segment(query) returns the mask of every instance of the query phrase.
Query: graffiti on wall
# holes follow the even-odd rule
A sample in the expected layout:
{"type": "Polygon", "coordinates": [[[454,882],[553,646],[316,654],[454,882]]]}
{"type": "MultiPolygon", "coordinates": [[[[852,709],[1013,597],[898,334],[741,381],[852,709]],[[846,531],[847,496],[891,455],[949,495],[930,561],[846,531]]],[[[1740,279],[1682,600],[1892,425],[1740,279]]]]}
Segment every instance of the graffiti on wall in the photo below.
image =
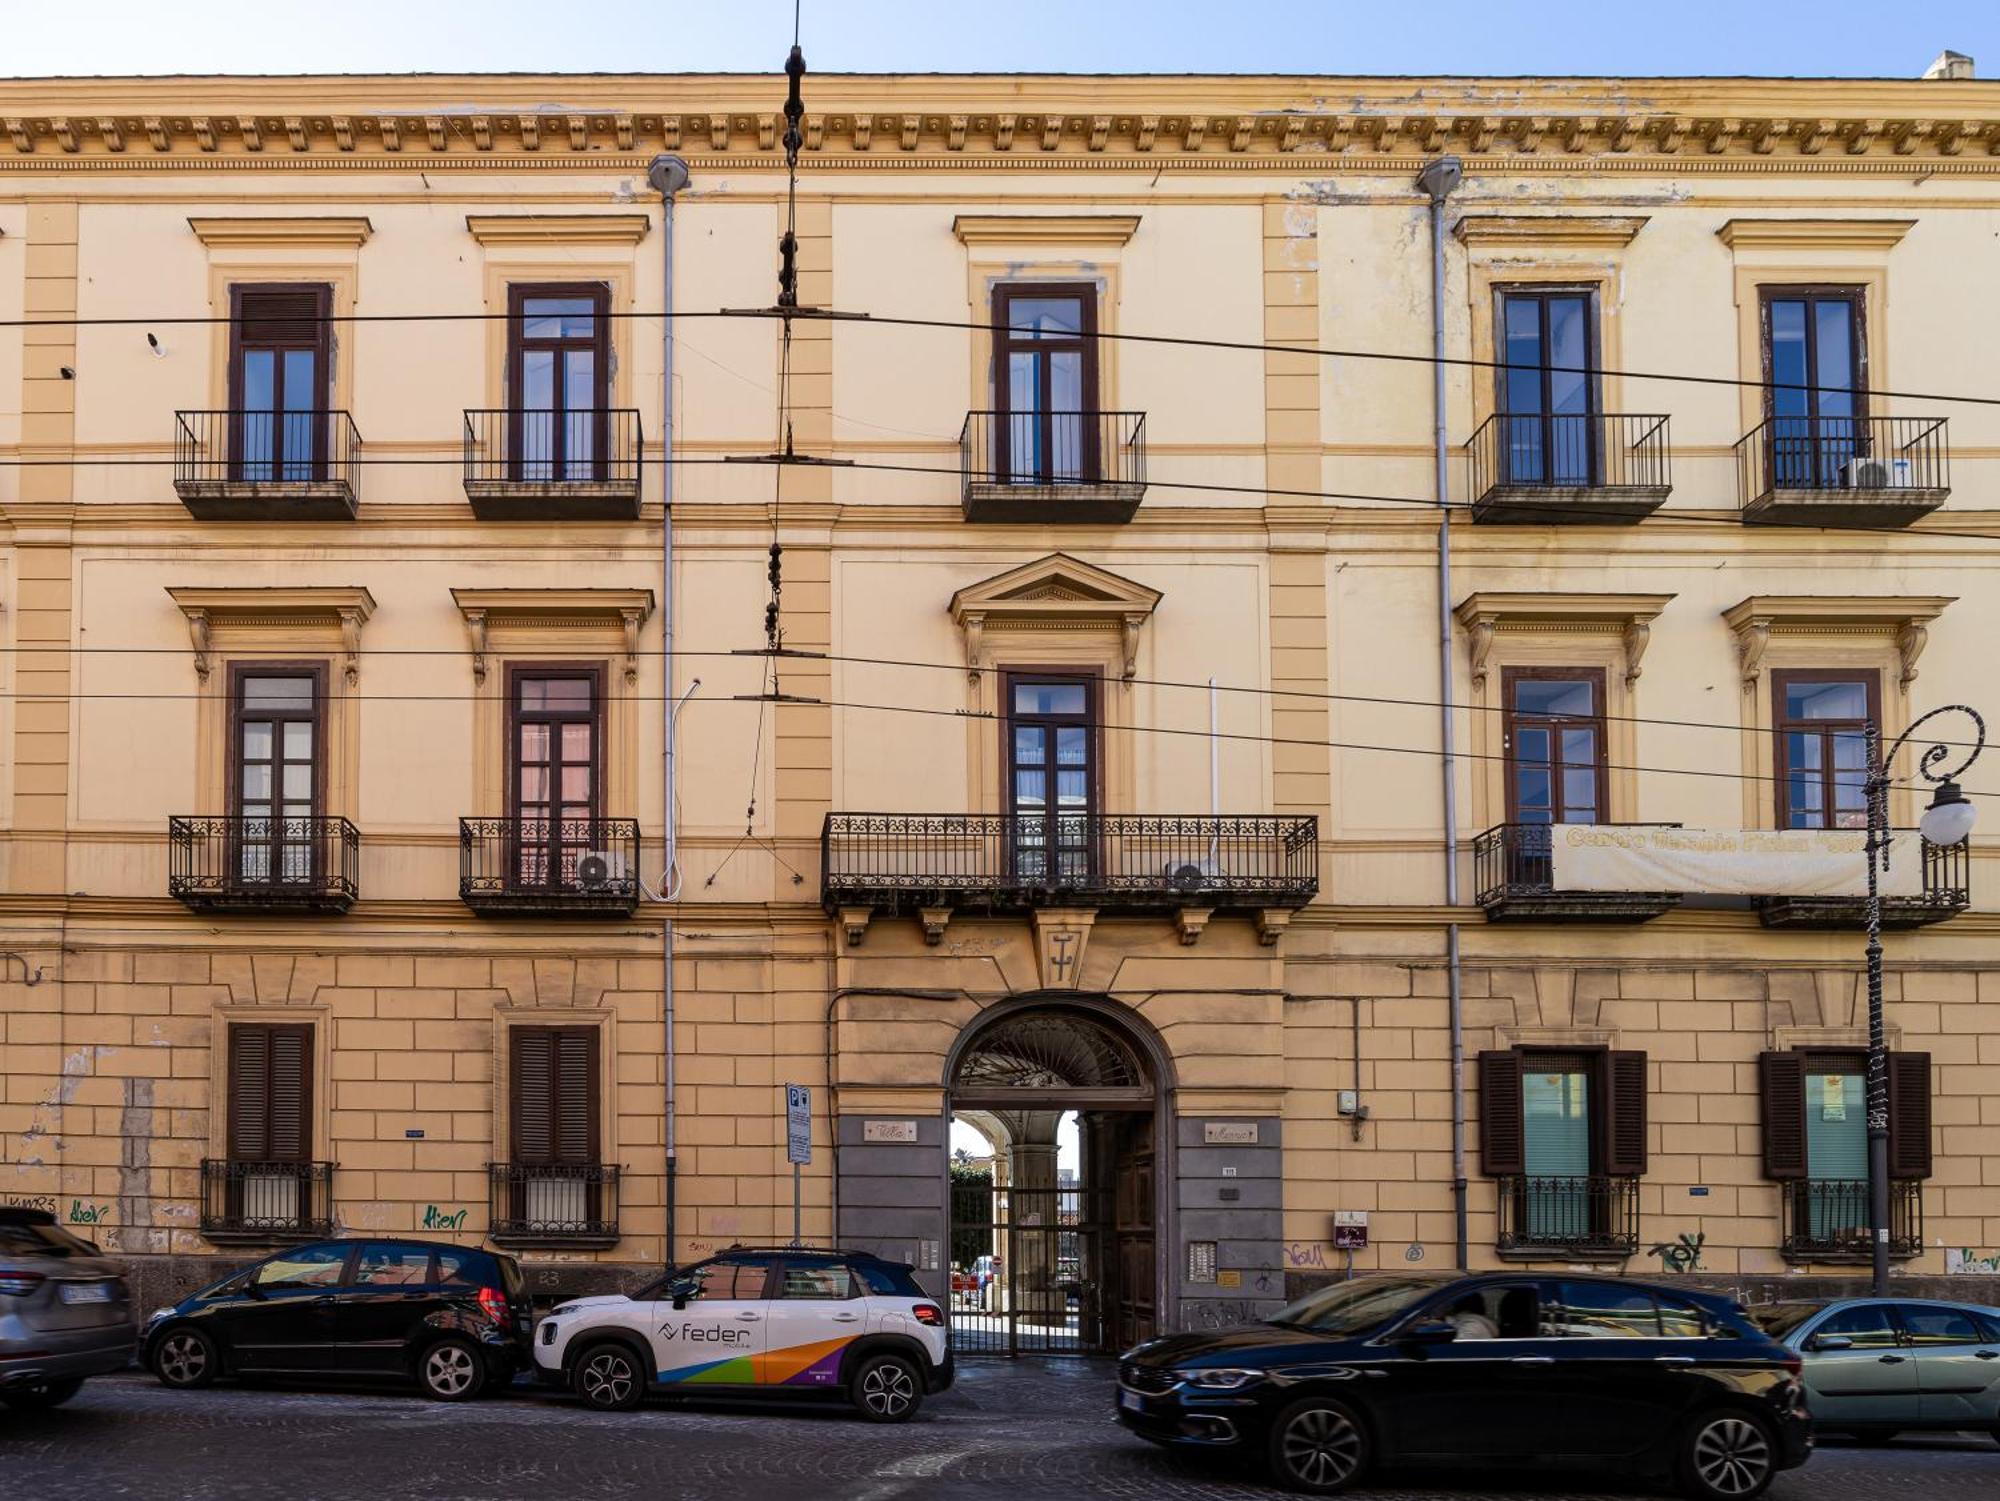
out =
{"type": "Polygon", "coordinates": [[[447,1211],[434,1204],[427,1205],[422,1220],[422,1228],[429,1230],[443,1230],[454,1231],[462,1229],[468,1214],[467,1209],[463,1208],[447,1211]]]}
{"type": "Polygon", "coordinates": [[[1287,1268],[1325,1270],[1329,1264],[1327,1253],[1329,1249],[1324,1243],[1305,1243],[1296,1242],[1285,1245],[1285,1259],[1287,1268]]]}
{"type": "Polygon", "coordinates": [[[1705,1239],[1705,1232],[1684,1233],[1678,1235],[1673,1241],[1657,1243],[1648,1250],[1648,1255],[1659,1258],[1665,1270],[1680,1273],[1700,1271],[1702,1250],[1705,1239]]]}
{"type": "Polygon", "coordinates": [[[80,1200],[73,1199],[66,1216],[67,1223],[74,1225],[94,1226],[103,1224],[109,1219],[112,1206],[105,1204],[87,1203],[80,1200]]]}
{"type": "Polygon", "coordinates": [[[52,1215],[56,1213],[58,1206],[56,1198],[52,1195],[8,1193],[0,1196],[0,1206],[44,1211],[52,1215]]]}
{"type": "Polygon", "coordinates": [[[1976,1253],[1967,1247],[1945,1250],[1945,1272],[1950,1275],[2000,1274],[2000,1253],[1990,1254],[1976,1253]]]}

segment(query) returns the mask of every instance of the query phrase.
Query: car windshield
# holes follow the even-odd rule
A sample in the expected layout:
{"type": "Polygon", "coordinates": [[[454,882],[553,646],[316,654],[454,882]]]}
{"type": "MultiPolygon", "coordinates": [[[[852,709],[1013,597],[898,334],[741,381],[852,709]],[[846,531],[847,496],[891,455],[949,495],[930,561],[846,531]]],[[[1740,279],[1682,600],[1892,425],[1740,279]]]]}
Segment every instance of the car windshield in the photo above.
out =
{"type": "Polygon", "coordinates": [[[1363,1277],[1326,1287],[1281,1309],[1266,1322],[1331,1334],[1359,1334],[1398,1316],[1419,1300],[1437,1291],[1441,1283],[1434,1279],[1382,1278],[1363,1277]]]}
{"type": "Polygon", "coordinates": [[[1747,1309],[1748,1317],[1770,1337],[1781,1340],[1801,1324],[1825,1307],[1823,1302],[1781,1302],[1747,1309]]]}
{"type": "Polygon", "coordinates": [[[54,1224],[31,1222],[0,1224],[0,1255],[8,1256],[65,1258],[94,1256],[98,1254],[95,1247],[54,1224]]]}

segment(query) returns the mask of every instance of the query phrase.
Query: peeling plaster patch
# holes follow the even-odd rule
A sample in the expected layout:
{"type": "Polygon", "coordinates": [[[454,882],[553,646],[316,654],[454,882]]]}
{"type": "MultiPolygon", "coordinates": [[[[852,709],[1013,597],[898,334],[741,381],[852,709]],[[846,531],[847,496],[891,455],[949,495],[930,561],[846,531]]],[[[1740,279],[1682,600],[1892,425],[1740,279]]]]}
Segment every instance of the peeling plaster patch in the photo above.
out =
{"type": "Polygon", "coordinates": [[[1295,202],[1286,208],[1284,215],[1284,229],[1288,237],[1302,239],[1317,238],[1317,216],[1312,210],[1312,205],[1295,202]]]}
{"type": "Polygon", "coordinates": [[[124,1101],[120,1119],[119,1210],[121,1223],[120,1248],[127,1251],[161,1251],[165,1249],[165,1231],[150,1227],[153,1218],[150,1176],[153,1121],[154,1079],[137,1077],[123,1080],[124,1101]]]}
{"type": "Polygon", "coordinates": [[[1375,192],[1343,189],[1339,178],[1305,179],[1286,190],[1285,196],[1297,203],[1326,205],[1365,204],[1379,201],[1381,195],[1375,192]]]}

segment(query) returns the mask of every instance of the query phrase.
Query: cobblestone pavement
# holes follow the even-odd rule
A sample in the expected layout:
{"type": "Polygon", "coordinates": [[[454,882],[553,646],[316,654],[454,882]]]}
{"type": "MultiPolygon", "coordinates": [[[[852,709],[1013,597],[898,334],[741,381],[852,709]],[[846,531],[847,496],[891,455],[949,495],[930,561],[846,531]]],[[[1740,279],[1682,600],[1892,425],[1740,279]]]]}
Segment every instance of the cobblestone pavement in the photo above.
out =
{"type": "MultiPolygon", "coordinates": [[[[388,1389],[220,1386],[201,1393],[171,1393],[137,1372],[91,1382],[67,1407],[45,1414],[0,1413],[0,1494],[29,1501],[71,1496],[220,1501],[244,1498],[494,1501],[642,1497],[649,1501],[937,1501],[1004,1496],[1010,1501],[1098,1498],[1217,1501],[1276,1495],[1221,1468],[1159,1451],[1124,1434],[1108,1420],[1109,1367],[1099,1362],[973,1363],[952,1392],[932,1399],[915,1422],[892,1429],[863,1424],[835,1408],[650,1403],[635,1414],[601,1415],[522,1386],[496,1400],[446,1406],[388,1389]]],[[[1865,1450],[1828,1442],[1808,1465],[1781,1478],[1769,1494],[1775,1501],[2000,1498],[2000,1448],[1983,1436],[1951,1434],[1865,1450]]],[[[1444,1476],[1392,1476],[1359,1495],[1387,1501],[1471,1501],[1530,1496],[1584,1501],[1663,1494],[1616,1478],[1444,1476]]]]}

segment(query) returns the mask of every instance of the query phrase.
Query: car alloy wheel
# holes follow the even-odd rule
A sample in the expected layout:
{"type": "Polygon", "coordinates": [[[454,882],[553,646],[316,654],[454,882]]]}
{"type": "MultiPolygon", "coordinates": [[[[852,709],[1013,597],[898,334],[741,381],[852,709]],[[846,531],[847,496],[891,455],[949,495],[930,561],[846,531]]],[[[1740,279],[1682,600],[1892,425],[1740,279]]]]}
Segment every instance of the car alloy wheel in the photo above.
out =
{"type": "Polygon", "coordinates": [[[163,1383],[173,1387],[189,1388],[206,1384],[214,1374],[211,1344],[203,1335],[184,1329],[169,1334],[161,1343],[155,1357],[155,1373],[163,1383]]]}
{"type": "Polygon", "coordinates": [[[1692,1448],[1691,1465],[1694,1475],[1713,1497],[1754,1497],[1767,1485],[1773,1473],[1771,1441],[1759,1424],[1744,1416],[1726,1415],[1712,1418],[1697,1431],[1692,1448]]]}
{"type": "Polygon", "coordinates": [[[872,1421],[899,1422],[912,1415],[921,1399],[914,1371],[903,1361],[890,1356],[869,1363],[860,1374],[856,1389],[858,1405],[872,1421]]]}
{"type": "Polygon", "coordinates": [[[638,1377],[630,1357],[622,1350],[607,1348],[591,1353],[577,1370],[576,1390],[586,1403],[608,1411],[631,1406],[637,1389],[638,1377]]]}
{"type": "Polygon", "coordinates": [[[1355,1478],[1361,1468],[1366,1448],[1365,1438],[1355,1420],[1341,1407],[1309,1403],[1294,1410],[1280,1422],[1275,1450],[1283,1481],[1297,1488],[1325,1494],[1339,1489],[1355,1478]]]}
{"type": "Polygon", "coordinates": [[[461,1400],[475,1393],[483,1384],[483,1376],[476,1353],[465,1343],[448,1339],[433,1346],[424,1354],[421,1367],[421,1380],[426,1393],[445,1401],[461,1400]]]}

